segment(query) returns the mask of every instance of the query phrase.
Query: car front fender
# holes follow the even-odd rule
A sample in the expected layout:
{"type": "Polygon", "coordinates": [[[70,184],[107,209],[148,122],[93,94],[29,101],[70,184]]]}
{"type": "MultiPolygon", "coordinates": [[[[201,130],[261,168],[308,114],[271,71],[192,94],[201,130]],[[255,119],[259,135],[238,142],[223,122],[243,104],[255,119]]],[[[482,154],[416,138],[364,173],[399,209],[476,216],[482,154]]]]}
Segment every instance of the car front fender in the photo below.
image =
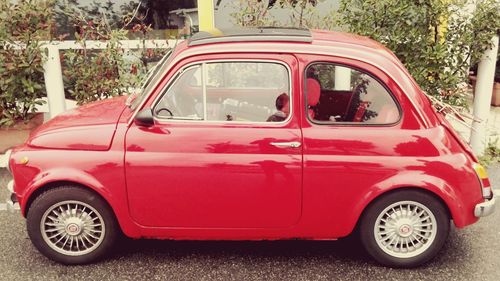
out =
{"type": "Polygon", "coordinates": [[[27,209],[33,200],[32,196],[39,193],[40,189],[44,190],[64,184],[71,185],[71,184],[80,186],[84,188],[89,188],[98,194],[106,200],[108,204],[113,205],[110,199],[112,198],[111,193],[100,181],[85,171],[72,168],[62,167],[54,168],[40,172],[28,183],[21,194],[17,194],[18,196],[21,209],[23,215],[26,215],[27,209]]]}

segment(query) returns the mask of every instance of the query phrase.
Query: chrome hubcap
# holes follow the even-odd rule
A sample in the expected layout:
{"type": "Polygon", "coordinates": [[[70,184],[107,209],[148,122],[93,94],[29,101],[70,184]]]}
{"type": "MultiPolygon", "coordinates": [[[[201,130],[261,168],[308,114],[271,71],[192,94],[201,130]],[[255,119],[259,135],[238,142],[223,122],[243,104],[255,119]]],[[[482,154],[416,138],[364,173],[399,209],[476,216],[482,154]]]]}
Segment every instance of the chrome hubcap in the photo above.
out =
{"type": "Polygon", "coordinates": [[[65,223],[65,229],[68,234],[74,236],[76,236],[80,235],[83,229],[84,223],[84,221],[80,218],[70,217],[65,223]]]}
{"type": "Polygon", "coordinates": [[[77,201],[65,201],[53,205],[46,211],[42,217],[41,224],[41,230],[44,241],[53,249],[58,252],[66,255],[75,256],[83,255],[91,252],[97,248],[103,241],[105,233],[105,226],[102,216],[92,207],[85,203],[77,201]]]}
{"type": "Polygon", "coordinates": [[[392,204],[382,211],[375,222],[374,231],[375,238],[379,247],[386,253],[392,256],[400,258],[411,258],[419,255],[428,249],[435,239],[437,232],[437,224],[436,219],[432,212],[425,206],[417,202],[411,201],[403,201],[392,204]]]}

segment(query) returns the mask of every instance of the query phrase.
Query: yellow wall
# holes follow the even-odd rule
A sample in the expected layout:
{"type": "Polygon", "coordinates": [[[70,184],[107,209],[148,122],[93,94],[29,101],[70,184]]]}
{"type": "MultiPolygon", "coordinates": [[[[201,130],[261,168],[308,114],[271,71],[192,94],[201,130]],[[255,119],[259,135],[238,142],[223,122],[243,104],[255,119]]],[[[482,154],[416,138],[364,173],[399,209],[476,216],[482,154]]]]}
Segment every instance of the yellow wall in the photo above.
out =
{"type": "Polygon", "coordinates": [[[213,30],[215,26],[214,21],[214,5],[213,0],[197,0],[198,7],[198,11],[199,27],[200,31],[208,31],[213,30]]]}

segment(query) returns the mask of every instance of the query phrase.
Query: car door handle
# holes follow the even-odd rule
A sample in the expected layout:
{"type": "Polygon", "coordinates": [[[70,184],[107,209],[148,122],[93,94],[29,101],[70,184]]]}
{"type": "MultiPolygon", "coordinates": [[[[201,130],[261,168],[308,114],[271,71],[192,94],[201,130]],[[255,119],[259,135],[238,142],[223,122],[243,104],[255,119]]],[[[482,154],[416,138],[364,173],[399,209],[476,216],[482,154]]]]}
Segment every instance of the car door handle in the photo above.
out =
{"type": "Polygon", "coordinates": [[[299,142],[271,142],[270,144],[276,147],[283,148],[289,147],[296,148],[300,147],[301,145],[301,143],[299,142]]]}

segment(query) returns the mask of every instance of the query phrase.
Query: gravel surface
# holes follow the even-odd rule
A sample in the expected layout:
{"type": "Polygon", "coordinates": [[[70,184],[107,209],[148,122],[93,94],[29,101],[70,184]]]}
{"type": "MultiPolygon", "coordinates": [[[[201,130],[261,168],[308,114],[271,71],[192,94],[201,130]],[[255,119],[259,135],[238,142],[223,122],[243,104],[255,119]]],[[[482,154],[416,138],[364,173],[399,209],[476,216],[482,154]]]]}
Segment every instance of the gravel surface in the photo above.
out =
{"type": "MultiPolygon", "coordinates": [[[[424,266],[413,270],[392,269],[379,266],[366,256],[359,243],[352,239],[336,241],[217,242],[184,242],[145,240],[124,240],[109,258],[100,263],[83,266],[64,266],[50,261],[36,251],[29,240],[25,228],[25,222],[19,212],[0,211],[0,280],[248,280],[440,280],[500,280],[500,242],[498,238],[500,233],[500,211],[465,229],[452,229],[447,243],[438,258],[424,266]]],[[[495,188],[500,190],[500,166],[490,167],[490,178],[495,188]]],[[[9,177],[4,169],[0,169],[0,199],[6,198],[7,194],[5,187],[9,177]]]]}

